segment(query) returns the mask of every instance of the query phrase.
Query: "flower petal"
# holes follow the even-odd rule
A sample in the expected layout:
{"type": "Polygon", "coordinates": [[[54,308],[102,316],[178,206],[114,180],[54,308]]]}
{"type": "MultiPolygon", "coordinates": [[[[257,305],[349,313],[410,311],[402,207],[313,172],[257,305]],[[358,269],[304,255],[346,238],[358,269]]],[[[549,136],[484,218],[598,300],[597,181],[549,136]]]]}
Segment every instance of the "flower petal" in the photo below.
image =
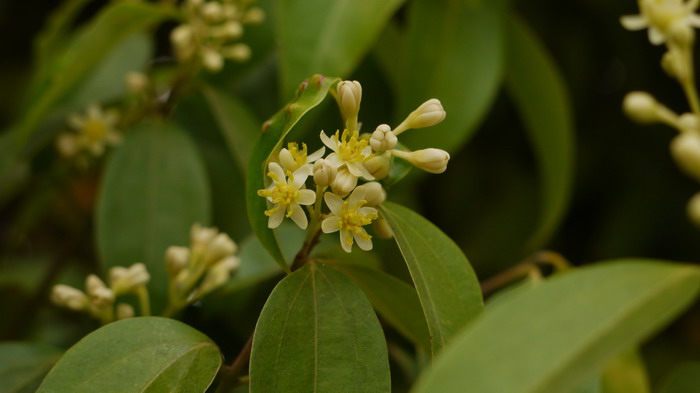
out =
{"type": "Polygon", "coordinates": [[[360,177],[363,175],[363,171],[359,167],[365,168],[362,164],[346,162],[347,167],[349,171],[352,175],[356,177],[360,177]]]}
{"type": "Polygon", "coordinates": [[[320,138],[323,144],[329,148],[334,151],[336,151],[338,147],[338,142],[334,135],[334,138],[330,138],[326,135],[324,131],[321,131],[320,136],[320,138]]]}
{"type": "Polygon", "coordinates": [[[344,161],[340,159],[340,157],[335,153],[331,153],[325,160],[332,166],[337,169],[338,168],[344,164],[344,161]]]}
{"type": "Polygon", "coordinates": [[[343,250],[349,253],[352,251],[353,238],[351,233],[349,231],[345,230],[340,230],[340,240],[343,250]]]}
{"type": "Polygon", "coordinates": [[[292,209],[292,214],[290,217],[294,223],[302,229],[306,229],[308,224],[308,220],[305,213],[303,208],[297,203],[291,203],[288,209],[292,209]]]}
{"type": "Polygon", "coordinates": [[[343,200],[335,194],[327,191],[324,195],[324,200],[332,213],[338,216],[342,215],[343,200]]]}
{"type": "Polygon", "coordinates": [[[323,233],[332,233],[338,231],[340,228],[339,224],[340,222],[338,216],[333,215],[323,220],[321,226],[323,233]]]}
{"type": "Polygon", "coordinates": [[[322,157],[325,153],[325,147],[321,147],[321,148],[311,154],[307,156],[307,163],[312,163],[322,157]]]}
{"type": "Polygon", "coordinates": [[[700,28],[700,15],[696,14],[690,14],[688,18],[689,22],[691,26],[696,28],[700,28]]]}
{"type": "Polygon", "coordinates": [[[360,201],[364,200],[366,193],[366,191],[364,187],[358,187],[353,190],[353,191],[348,199],[349,204],[350,208],[354,208],[356,206],[360,203],[360,201]]]}
{"type": "Polygon", "coordinates": [[[280,165],[278,163],[274,162],[270,162],[268,166],[270,172],[277,176],[279,179],[279,181],[286,181],[286,176],[284,171],[280,165]]]}
{"type": "MultiPolygon", "coordinates": [[[[353,164],[348,164],[349,169],[351,165],[357,169],[360,174],[355,176],[362,177],[366,180],[370,181],[375,179],[362,163],[351,163],[353,164]]],[[[351,172],[352,174],[352,169],[351,172]]]]}
{"type": "Polygon", "coordinates": [[[650,27],[648,31],[648,35],[650,42],[654,45],[658,45],[662,44],[666,41],[666,37],[657,29],[653,27],[650,27]]]}
{"type": "Polygon", "coordinates": [[[273,229],[278,227],[281,223],[284,218],[285,214],[285,210],[280,208],[274,213],[269,217],[268,224],[268,228],[269,228],[273,229]]]}
{"type": "Polygon", "coordinates": [[[642,15],[625,15],[620,18],[620,22],[625,29],[633,31],[641,30],[649,26],[647,19],[642,15]]]}
{"type": "Polygon", "coordinates": [[[356,212],[363,215],[378,214],[378,210],[372,207],[363,207],[359,209],[356,212]]]}
{"type": "Polygon", "coordinates": [[[309,205],[313,204],[316,200],[316,194],[314,191],[306,189],[302,189],[304,190],[299,190],[299,198],[298,196],[297,202],[301,205],[309,205]]]}
{"type": "Polygon", "coordinates": [[[293,174],[294,181],[293,185],[296,190],[302,187],[311,173],[311,167],[306,164],[296,170],[293,174]]]}
{"type": "Polygon", "coordinates": [[[362,227],[361,229],[361,233],[354,233],[353,235],[356,242],[360,249],[367,251],[371,250],[373,246],[371,239],[371,238],[368,239],[362,235],[367,235],[367,233],[362,227]]]}

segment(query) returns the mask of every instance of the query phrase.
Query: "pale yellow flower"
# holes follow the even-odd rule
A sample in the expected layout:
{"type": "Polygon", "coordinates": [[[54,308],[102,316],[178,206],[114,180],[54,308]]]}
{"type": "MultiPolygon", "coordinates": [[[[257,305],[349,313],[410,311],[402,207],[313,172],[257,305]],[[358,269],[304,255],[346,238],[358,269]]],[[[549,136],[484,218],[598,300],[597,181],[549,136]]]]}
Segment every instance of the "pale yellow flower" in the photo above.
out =
{"type": "Polygon", "coordinates": [[[629,30],[641,30],[648,27],[648,34],[650,42],[655,45],[659,45],[665,43],[672,34],[681,34],[691,28],[695,28],[700,27],[700,15],[694,14],[700,2],[696,0],[685,1],[681,0],[639,0],[640,14],[623,16],[620,20],[623,26],[629,30]]]}
{"type": "Polygon", "coordinates": [[[303,142],[301,150],[296,142],[289,142],[287,148],[282,148],[279,153],[279,159],[280,163],[285,170],[294,172],[302,166],[314,163],[314,162],[322,157],[325,152],[325,146],[310,154],[307,154],[307,146],[303,142]]]}
{"type": "Polygon", "coordinates": [[[91,105],[86,110],[85,115],[73,115],[69,117],[68,124],[79,133],[76,137],[76,140],[78,149],[85,149],[97,156],[102,155],[107,145],[115,145],[121,142],[122,138],[115,128],[119,117],[117,110],[109,110],[103,111],[98,105],[91,105]]]}
{"type": "Polygon", "coordinates": [[[377,209],[370,207],[364,207],[368,202],[364,199],[366,191],[364,187],[357,187],[350,195],[346,201],[334,194],[329,192],[324,194],[324,199],[331,212],[329,216],[322,221],[322,232],[327,233],[340,232],[340,240],[342,248],[347,252],[351,252],[353,243],[357,242],[358,246],[363,250],[372,250],[372,244],[371,237],[363,227],[370,224],[378,218],[377,209]]]}
{"type": "Polygon", "coordinates": [[[274,205],[271,209],[264,211],[269,218],[268,223],[268,228],[277,228],[281,223],[285,216],[289,218],[302,229],[306,229],[308,222],[306,215],[300,205],[310,205],[315,202],[316,196],[314,191],[302,188],[311,171],[310,166],[305,165],[294,172],[288,171],[286,176],[281,166],[274,162],[269,163],[269,170],[268,177],[272,178],[272,183],[266,189],[258,190],[258,195],[267,198],[268,201],[274,205]]]}
{"type": "Polygon", "coordinates": [[[351,174],[357,177],[362,177],[367,180],[374,180],[374,178],[367,169],[363,165],[365,161],[373,156],[372,150],[368,140],[360,138],[358,131],[349,132],[346,128],[342,134],[338,131],[329,138],[322,130],[320,136],[323,143],[334,152],[324,159],[338,169],[344,165],[347,167],[351,174]]]}

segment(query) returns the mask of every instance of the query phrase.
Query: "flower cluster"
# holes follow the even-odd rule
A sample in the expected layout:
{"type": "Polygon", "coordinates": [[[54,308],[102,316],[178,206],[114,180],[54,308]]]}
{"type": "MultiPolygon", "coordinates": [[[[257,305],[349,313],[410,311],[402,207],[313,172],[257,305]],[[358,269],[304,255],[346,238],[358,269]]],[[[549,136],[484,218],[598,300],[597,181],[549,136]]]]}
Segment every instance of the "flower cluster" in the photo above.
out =
{"type": "Polygon", "coordinates": [[[135,313],[131,305],[124,303],[117,303],[115,308],[115,299],[120,295],[134,294],[138,296],[141,304],[141,312],[144,316],[150,314],[148,298],[148,292],[146,288],[150,276],[144,264],[138,263],[128,268],[118,267],[111,268],[109,272],[109,287],[99,277],[93,274],[88,275],[85,285],[85,292],[66,285],[60,284],[53,287],[50,299],[57,305],[65,307],[75,311],[85,312],[98,319],[103,323],[108,323],[116,319],[121,319],[133,317],[135,313]]]}
{"type": "MultiPolygon", "coordinates": [[[[651,94],[639,91],[628,93],[622,106],[629,117],[641,124],[664,123],[676,129],[680,133],[672,140],[670,148],[673,157],[680,168],[692,177],[700,181],[700,102],[694,80],[692,47],[695,36],[694,28],[700,27],[700,16],[694,13],[700,4],[700,0],[639,0],[640,15],[622,16],[621,21],[624,27],[630,30],[637,30],[648,28],[649,38],[652,44],[658,45],[665,44],[667,49],[661,63],[665,71],[679,82],[685,91],[691,111],[687,113],[678,114],[657,101],[651,94]]],[[[688,215],[700,226],[700,192],[693,197],[688,205],[688,215]]]]}
{"type": "Polygon", "coordinates": [[[265,212],[268,217],[268,228],[277,228],[286,216],[302,229],[309,227],[309,220],[303,206],[307,206],[311,219],[311,234],[320,229],[325,233],[340,232],[341,247],[347,252],[351,252],[354,242],[363,250],[370,250],[372,246],[371,237],[363,227],[374,223],[375,232],[382,237],[391,237],[391,232],[387,224],[379,218],[376,206],[385,200],[386,193],[379,182],[388,176],[394,155],[429,173],[441,173],[445,171],[450,155],[443,150],[431,148],[414,151],[397,149],[398,135],[409,129],[428,127],[440,123],[446,114],[439,100],[431,99],[422,104],[394,129],[386,124],[380,124],[372,134],[360,134],[358,116],[362,95],[362,87],[358,81],[342,81],[336,86],[335,96],[346,127],[330,135],[321,130],[320,137],[323,147],[309,154],[306,144],[288,143],[268,165],[269,186],[258,191],[258,195],[267,199],[270,206],[265,212]],[[308,178],[313,178],[316,190],[306,189],[308,178]],[[329,212],[324,214],[323,202],[329,212]],[[331,151],[324,159],[326,148],[331,151]]]}
{"type": "Polygon", "coordinates": [[[206,69],[212,72],[219,72],[223,67],[225,59],[241,62],[248,60],[251,55],[250,47],[244,43],[236,42],[243,34],[245,24],[260,24],[264,19],[265,15],[263,10],[257,7],[250,7],[251,0],[222,0],[221,2],[213,0],[185,0],[182,6],[185,22],[173,29],[170,36],[177,58],[181,61],[187,61],[196,57],[206,69]]]}
{"type": "Polygon", "coordinates": [[[240,266],[240,259],[234,255],[237,250],[237,245],[227,234],[221,233],[215,228],[203,228],[198,224],[194,224],[190,232],[191,242],[190,247],[171,246],[167,249],[165,258],[166,270],[170,278],[169,293],[169,304],[165,314],[169,315],[200,299],[205,295],[220,287],[228,281],[232,273],[240,266]]]}
{"type": "Polygon", "coordinates": [[[68,132],[61,134],[57,140],[57,150],[65,157],[70,158],[75,156],[79,153],[85,151],[94,156],[101,156],[108,145],[115,145],[121,142],[121,135],[116,129],[117,123],[119,119],[119,114],[116,109],[103,110],[99,105],[89,105],[84,114],[73,114],[68,119],[68,125],[76,132],[68,132]]]}

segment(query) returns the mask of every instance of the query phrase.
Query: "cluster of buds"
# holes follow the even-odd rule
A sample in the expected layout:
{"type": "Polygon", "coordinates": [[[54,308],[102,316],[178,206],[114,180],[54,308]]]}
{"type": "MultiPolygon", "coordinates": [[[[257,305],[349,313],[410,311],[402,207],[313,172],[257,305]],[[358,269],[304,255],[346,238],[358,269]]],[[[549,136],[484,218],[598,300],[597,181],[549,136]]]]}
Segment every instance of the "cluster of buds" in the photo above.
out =
{"type": "Polygon", "coordinates": [[[61,155],[67,158],[72,158],[82,152],[86,152],[94,156],[100,156],[104,153],[107,146],[119,144],[122,140],[121,135],[116,129],[119,118],[119,112],[115,109],[103,110],[99,105],[89,105],[84,114],[74,114],[69,117],[67,123],[73,131],[64,133],[59,136],[56,143],[56,147],[61,155]]]}
{"type": "Polygon", "coordinates": [[[170,315],[188,305],[197,301],[207,294],[224,285],[230,278],[232,274],[240,265],[240,259],[234,255],[237,250],[237,245],[227,234],[221,233],[215,228],[204,228],[196,223],[191,229],[191,242],[190,247],[171,246],[167,249],[165,258],[166,270],[170,278],[169,297],[169,304],[165,314],[170,315]]]}
{"type": "MultiPolygon", "coordinates": [[[[700,102],[694,80],[693,63],[693,45],[695,37],[694,28],[700,27],[700,15],[696,14],[700,1],[696,0],[638,0],[640,14],[621,17],[621,24],[629,30],[639,30],[647,28],[650,42],[655,45],[665,44],[667,50],[662,58],[661,65],[668,74],[679,82],[685,92],[691,108],[691,113],[678,114],[657,101],[651,94],[644,92],[631,92],[625,97],[623,108],[630,118],[642,124],[663,123],[676,129],[679,133],[670,144],[671,153],[679,168],[700,182],[700,102]]],[[[690,200],[687,209],[689,217],[700,227],[700,192],[690,200]]]]}
{"type": "Polygon", "coordinates": [[[109,287],[99,277],[93,274],[88,275],[85,285],[85,292],[66,285],[60,284],[53,287],[51,295],[52,303],[76,311],[87,313],[98,319],[104,324],[120,319],[133,317],[135,312],[132,306],[126,303],[115,303],[116,298],[123,295],[134,294],[139,298],[142,315],[150,315],[150,307],[146,285],[151,278],[144,264],[138,263],[128,268],[120,267],[115,267],[109,270],[109,287]]]}
{"type": "Polygon", "coordinates": [[[182,6],[185,22],[173,29],[170,36],[177,58],[181,61],[188,61],[196,57],[206,69],[212,72],[219,72],[223,67],[225,58],[239,62],[243,62],[249,59],[252,51],[248,45],[238,42],[244,31],[244,24],[260,24],[265,18],[264,11],[257,7],[250,7],[251,0],[185,0],[182,6]]]}
{"type": "MultiPolygon", "coordinates": [[[[340,240],[343,250],[350,252],[355,241],[362,250],[372,249],[371,237],[363,227],[373,223],[375,231],[380,237],[391,237],[391,231],[387,224],[379,218],[375,207],[385,200],[386,194],[379,182],[389,174],[393,156],[403,159],[416,167],[431,173],[441,173],[445,171],[450,155],[442,150],[432,148],[414,151],[398,150],[398,135],[409,129],[423,128],[438,124],[444,119],[446,114],[439,100],[431,99],[422,104],[394,129],[386,124],[380,124],[372,134],[360,134],[358,117],[362,94],[362,87],[358,81],[343,81],[338,83],[334,94],[346,127],[329,136],[321,130],[320,139],[324,146],[309,155],[305,144],[290,143],[278,153],[277,159],[268,163],[270,183],[267,188],[258,191],[258,195],[267,199],[271,207],[264,213],[269,217],[268,228],[277,228],[286,217],[305,230],[310,223],[302,206],[307,206],[313,223],[319,226],[324,233],[340,232],[340,240]],[[305,188],[308,178],[313,178],[316,191],[305,188]],[[323,201],[330,212],[323,213],[323,201]],[[327,147],[332,152],[323,158],[327,147]],[[361,180],[366,183],[358,185],[361,180]]],[[[320,229],[314,225],[312,231],[320,229]]]]}

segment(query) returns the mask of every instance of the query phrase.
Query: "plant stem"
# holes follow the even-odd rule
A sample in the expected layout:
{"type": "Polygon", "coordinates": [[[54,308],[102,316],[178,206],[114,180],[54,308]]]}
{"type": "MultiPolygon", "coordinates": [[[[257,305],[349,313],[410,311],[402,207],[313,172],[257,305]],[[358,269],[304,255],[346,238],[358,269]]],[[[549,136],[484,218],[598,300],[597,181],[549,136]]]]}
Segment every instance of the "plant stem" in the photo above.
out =
{"type": "Polygon", "coordinates": [[[321,213],[323,197],[323,194],[327,187],[323,187],[317,186],[316,191],[316,201],[314,205],[313,211],[311,211],[311,220],[306,238],[300,250],[296,255],[292,264],[291,270],[294,271],[300,268],[307,263],[312,249],[318,242],[320,237],[321,231],[322,214],[321,213]]]}
{"type": "Polygon", "coordinates": [[[535,274],[539,273],[538,265],[552,265],[556,271],[564,271],[571,267],[570,263],[561,255],[555,252],[549,251],[541,251],[534,254],[507,270],[481,283],[481,288],[484,295],[488,294],[502,287],[507,285],[516,280],[531,274],[535,274]]]}
{"type": "Polygon", "coordinates": [[[253,334],[251,334],[238,355],[230,365],[223,365],[220,370],[221,379],[215,393],[227,393],[238,384],[238,375],[242,372],[249,361],[252,347],[253,338],[253,334]]]}
{"type": "Polygon", "coordinates": [[[137,295],[142,316],[151,316],[150,302],[148,290],[144,284],[137,289],[137,295]]]}

